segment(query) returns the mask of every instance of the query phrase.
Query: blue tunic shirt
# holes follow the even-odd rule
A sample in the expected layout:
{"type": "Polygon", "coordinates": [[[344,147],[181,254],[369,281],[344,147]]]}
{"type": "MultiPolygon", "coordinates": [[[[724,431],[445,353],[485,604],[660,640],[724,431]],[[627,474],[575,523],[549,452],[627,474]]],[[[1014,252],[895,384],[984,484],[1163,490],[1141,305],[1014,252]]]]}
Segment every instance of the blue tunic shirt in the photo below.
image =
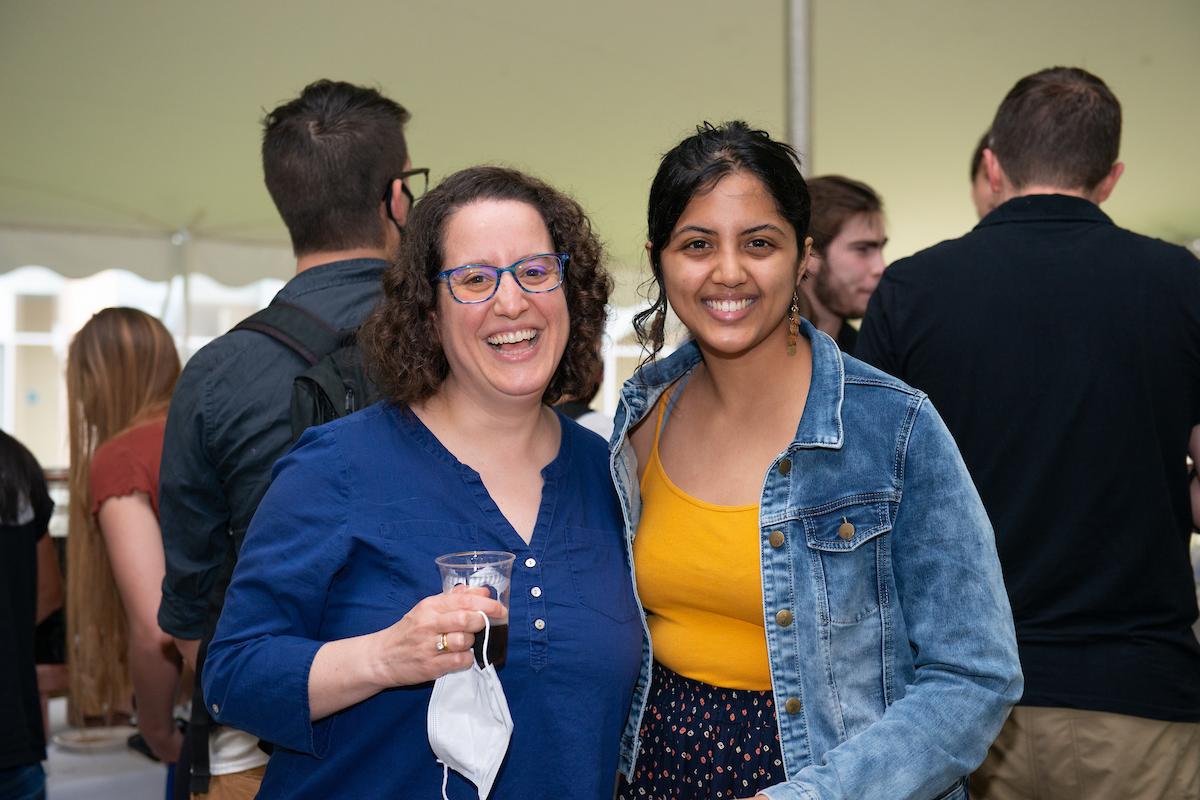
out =
{"type": "MultiPolygon", "coordinates": [[[[426,714],[433,683],[390,689],[315,723],[309,722],[308,675],[315,653],[324,642],[375,632],[393,624],[420,600],[441,590],[435,556],[463,550],[505,550],[515,553],[507,663],[498,671],[515,724],[511,743],[491,800],[542,797],[611,799],[617,767],[618,745],[640,661],[642,631],[622,542],[622,518],[607,470],[605,445],[600,438],[560,415],[562,434],[558,456],[542,470],[544,485],[536,526],[528,546],[507,522],[476,472],[458,461],[410,411],[383,403],[306,433],[292,452],[278,463],[272,484],[249,529],[204,670],[205,697],[218,721],[256,734],[276,745],[259,797],[439,797],[442,771],[427,743],[426,714]]],[[[475,786],[451,771],[448,792],[450,798],[477,798],[475,786]]]]}

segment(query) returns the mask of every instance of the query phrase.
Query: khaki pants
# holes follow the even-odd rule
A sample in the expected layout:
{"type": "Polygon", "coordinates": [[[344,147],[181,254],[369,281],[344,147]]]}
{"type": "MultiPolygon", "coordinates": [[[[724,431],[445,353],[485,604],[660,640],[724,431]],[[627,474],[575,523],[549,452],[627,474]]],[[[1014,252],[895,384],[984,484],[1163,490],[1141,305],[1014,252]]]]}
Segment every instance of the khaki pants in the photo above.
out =
{"type": "Polygon", "coordinates": [[[265,773],[265,765],[240,772],[209,777],[209,791],[205,794],[191,794],[192,800],[252,800],[257,794],[265,773]]]}
{"type": "Polygon", "coordinates": [[[1118,714],[1060,708],[1017,706],[979,769],[971,776],[970,793],[972,800],[1200,800],[1200,723],[1174,723],[1118,714]]]}

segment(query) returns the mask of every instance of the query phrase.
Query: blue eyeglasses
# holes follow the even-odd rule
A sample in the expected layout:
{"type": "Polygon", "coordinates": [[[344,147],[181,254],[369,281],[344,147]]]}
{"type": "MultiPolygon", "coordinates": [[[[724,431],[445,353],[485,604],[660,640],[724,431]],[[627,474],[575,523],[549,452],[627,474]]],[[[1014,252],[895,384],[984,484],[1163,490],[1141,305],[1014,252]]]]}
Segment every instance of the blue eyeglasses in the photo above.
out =
{"type": "Polygon", "coordinates": [[[546,293],[559,288],[563,281],[569,256],[563,252],[532,255],[521,259],[509,266],[501,268],[482,264],[469,264],[440,272],[434,277],[438,281],[445,281],[454,300],[460,303],[469,304],[485,302],[495,296],[503,273],[511,273],[518,286],[527,293],[546,293]]]}

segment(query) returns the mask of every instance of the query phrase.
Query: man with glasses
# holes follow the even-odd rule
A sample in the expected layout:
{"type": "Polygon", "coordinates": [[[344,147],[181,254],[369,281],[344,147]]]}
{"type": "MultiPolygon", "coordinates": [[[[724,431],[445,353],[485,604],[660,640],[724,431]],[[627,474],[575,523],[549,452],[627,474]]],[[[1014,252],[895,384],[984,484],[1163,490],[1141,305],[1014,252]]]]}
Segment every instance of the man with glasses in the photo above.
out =
{"type": "MultiPolygon", "coordinates": [[[[294,350],[253,330],[235,329],[211,342],[191,358],[179,379],[168,415],[160,477],[160,514],[167,567],[158,624],[175,637],[182,652],[202,669],[202,643],[211,638],[236,555],[252,517],[269,484],[272,466],[291,444],[290,402],[293,379],[310,365],[294,350]]],[[[307,86],[297,98],[274,109],[265,117],[262,150],[265,184],[289,232],[296,258],[296,274],[271,301],[313,318],[334,331],[356,328],[377,302],[382,272],[396,253],[410,208],[424,190],[429,170],[412,168],[403,131],[410,113],[375,90],[322,79],[307,86]]],[[[253,736],[210,723],[198,680],[185,759],[191,757],[191,781],[181,763],[177,796],[206,793],[212,798],[249,798],[255,795],[267,757],[253,736]]]]}

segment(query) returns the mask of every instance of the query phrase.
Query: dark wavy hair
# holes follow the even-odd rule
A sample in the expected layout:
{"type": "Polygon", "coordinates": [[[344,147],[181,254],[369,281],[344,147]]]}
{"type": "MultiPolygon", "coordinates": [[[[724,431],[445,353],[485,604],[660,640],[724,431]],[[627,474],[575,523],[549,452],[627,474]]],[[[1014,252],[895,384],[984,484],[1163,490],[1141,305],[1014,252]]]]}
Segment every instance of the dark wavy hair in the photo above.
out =
{"type": "Polygon", "coordinates": [[[648,283],[650,307],[634,316],[634,328],[640,342],[648,351],[647,361],[653,360],[664,344],[664,326],[667,303],[663,282],[661,256],[679,219],[694,196],[712,189],[723,177],[740,170],[748,171],[759,179],[773,198],[782,217],[791,224],[802,249],[809,228],[811,208],[809,192],[800,171],[800,158],[789,144],[773,140],[765,131],[753,129],[744,121],[731,121],[715,126],[707,122],[697,127],[695,134],[685,139],[664,155],[651,186],[648,205],[648,236],[652,278],[648,283]]]}
{"type": "Polygon", "coordinates": [[[389,400],[402,405],[425,399],[436,393],[450,372],[435,320],[438,292],[435,274],[451,266],[444,263],[444,236],[446,224],[453,213],[474,201],[511,200],[526,203],[538,211],[549,231],[555,250],[570,255],[562,288],[566,293],[570,330],[565,352],[542,398],[548,404],[563,397],[586,397],[601,373],[600,349],[612,281],[603,264],[603,248],[579,203],[540,180],[515,170],[494,166],[477,166],[454,173],[420,199],[409,216],[399,256],[383,277],[383,299],[364,325],[360,338],[372,377],[389,400]]]}

